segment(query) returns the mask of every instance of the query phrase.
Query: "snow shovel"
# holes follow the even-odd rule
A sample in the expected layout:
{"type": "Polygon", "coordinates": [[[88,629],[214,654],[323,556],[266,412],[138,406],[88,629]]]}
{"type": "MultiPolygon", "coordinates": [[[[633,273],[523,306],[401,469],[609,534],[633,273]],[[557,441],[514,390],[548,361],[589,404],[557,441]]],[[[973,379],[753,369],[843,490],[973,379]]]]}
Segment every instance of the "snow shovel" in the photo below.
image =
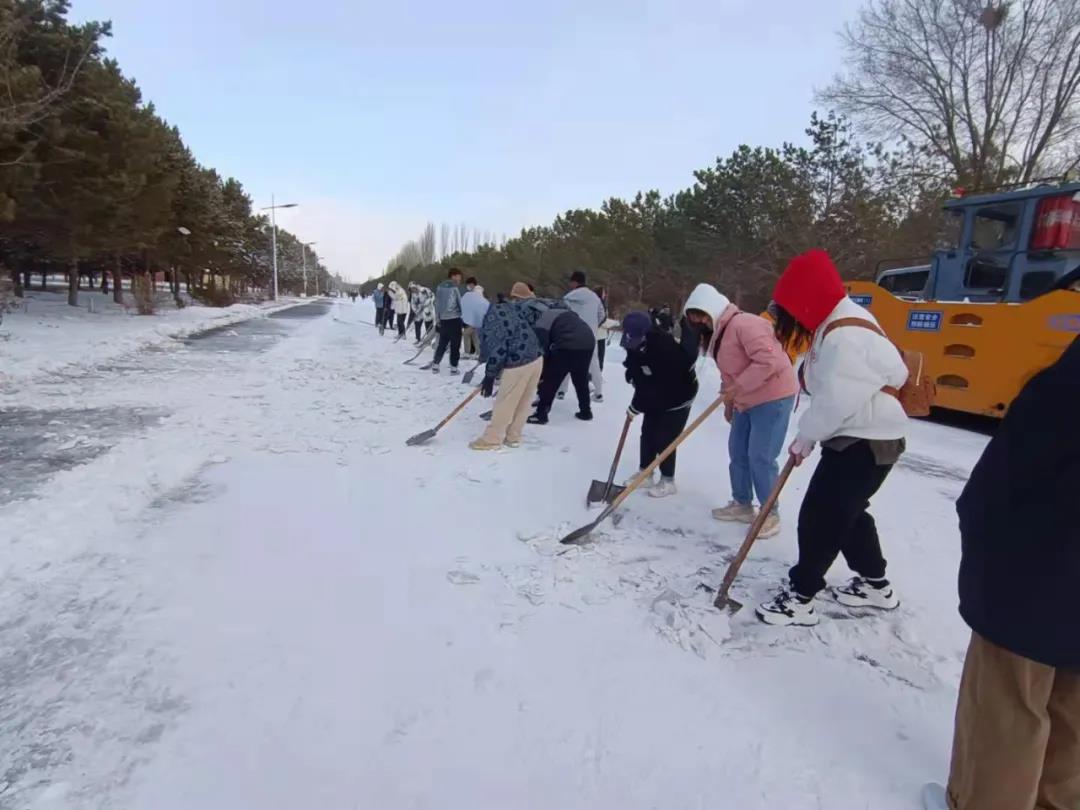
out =
{"type": "Polygon", "coordinates": [[[634,417],[628,413],[625,422],[616,450],[607,481],[593,480],[588,491],[586,503],[587,507],[604,502],[610,503],[624,491],[625,487],[613,483],[616,472],[627,437],[629,429],[634,417]]]}
{"type": "Polygon", "coordinates": [[[724,397],[719,397],[712,403],[687,427],[668,446],[653,462],[643,469],[627,484],[625,488],[600,514],[594,521],[571,532],[559,541],[563,544],[571,544],[579,541],[586,537],[601,523],[613,514],[622,503],[632,492],[636,490],[645,479],[650,477],[656,468],[718,408],[724,403],[724,397]]]}
{"type": "Polygon", "coordinates": [[[780,494],[795,466],[794,457],[789,457],[765,503],[761,507],[757,516],[749,528],[743,543],[728,568],[713,604],[717,609],[726,609],[733,615],[743,608],[743,604],[729,597],[730,589],[760,532],[765,521],[775,506],[780,494]]]}
{"type": "Polygon", "coordinates": [[[433,341],[437,334],[436,330],[432,330],[429,334],[425,336],[418,347],[418,350],[415,355],[402,363],[407,365],[413,363],[433,341]]]}
{"type": "Polygon", "coordinates": [[[484,361],[480,361],[471,369],[466,372],[463,377],[462,383],[466,384],[470,384],[472,381],[476,372],[484,361]]]}
{"type": "Polygon", "coordinates": [[[481,388],[477,387],[439,423],[433,428],[417,434],[406,440],[406,444],[410,446],[420,445],[428,441],[432,438],[476,397],[481,392],[481,388]]]}

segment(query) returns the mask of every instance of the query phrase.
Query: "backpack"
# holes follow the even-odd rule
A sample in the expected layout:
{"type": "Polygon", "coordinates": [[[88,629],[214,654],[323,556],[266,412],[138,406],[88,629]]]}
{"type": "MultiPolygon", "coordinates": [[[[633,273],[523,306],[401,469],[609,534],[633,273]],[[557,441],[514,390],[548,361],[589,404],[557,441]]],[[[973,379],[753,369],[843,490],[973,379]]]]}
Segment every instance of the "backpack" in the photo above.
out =
{"type": "Polygon", "coordinates": [[[897,399],[908,416],[923,417],[930,415],[937,393],[936,385],[929,375],[924,374],[924,353],[902,349],[896,344],[875,324],[860,318],[849,317],[836,320],[826,327],[823,338],[836,328],[847,326],[855,326],[873,331],[887,340],[896,348],[908,370],[908,379],[899,389],[889,385],[882,387],[881,391],[897,399]]]}

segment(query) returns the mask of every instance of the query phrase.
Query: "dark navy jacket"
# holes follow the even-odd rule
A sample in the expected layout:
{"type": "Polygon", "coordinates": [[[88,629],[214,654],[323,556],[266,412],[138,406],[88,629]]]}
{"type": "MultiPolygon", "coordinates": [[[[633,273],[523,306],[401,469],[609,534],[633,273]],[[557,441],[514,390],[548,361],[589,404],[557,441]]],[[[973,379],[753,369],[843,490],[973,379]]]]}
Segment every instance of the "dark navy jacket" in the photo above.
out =
{"type": "Polygon", "coordinates": [[[1021,391],[981,457],[957,504],[963,551],[959,577],[960,613],[972,629],[993,644],[1045,665],[1080,671],[1080,612],[1076,606],[1080,586],[1080,341],[1078,337],[1055,364],[1036,375],[1021,391]]]}

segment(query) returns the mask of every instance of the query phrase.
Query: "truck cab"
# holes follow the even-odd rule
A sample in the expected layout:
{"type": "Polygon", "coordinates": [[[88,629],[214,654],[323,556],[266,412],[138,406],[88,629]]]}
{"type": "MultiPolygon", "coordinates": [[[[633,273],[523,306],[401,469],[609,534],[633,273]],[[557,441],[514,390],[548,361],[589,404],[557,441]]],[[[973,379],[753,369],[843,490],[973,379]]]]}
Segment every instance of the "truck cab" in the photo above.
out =
{"type": "Polygon", "coordinates": [[[943,301],[997,302],[1022,303],[1056,289],[1080,267],[1080,182],[1051,186],[1040,186],[1008,192],[956,198],[944,204],[945,213],[952,219],[953,243],[933,255],[927,298],[943,301]]]}

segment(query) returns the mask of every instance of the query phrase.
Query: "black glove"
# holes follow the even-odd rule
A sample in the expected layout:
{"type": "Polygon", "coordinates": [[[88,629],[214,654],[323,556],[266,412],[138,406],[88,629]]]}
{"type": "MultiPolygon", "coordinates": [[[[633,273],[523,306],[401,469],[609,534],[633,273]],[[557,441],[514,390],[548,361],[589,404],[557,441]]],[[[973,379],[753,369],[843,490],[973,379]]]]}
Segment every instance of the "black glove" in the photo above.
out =
{"type": "Polygon", "coordinates": [[[486,398],[490,398],[494,394],[495,376],[486,375],[481,385],[481,395],[486,398]]]}

